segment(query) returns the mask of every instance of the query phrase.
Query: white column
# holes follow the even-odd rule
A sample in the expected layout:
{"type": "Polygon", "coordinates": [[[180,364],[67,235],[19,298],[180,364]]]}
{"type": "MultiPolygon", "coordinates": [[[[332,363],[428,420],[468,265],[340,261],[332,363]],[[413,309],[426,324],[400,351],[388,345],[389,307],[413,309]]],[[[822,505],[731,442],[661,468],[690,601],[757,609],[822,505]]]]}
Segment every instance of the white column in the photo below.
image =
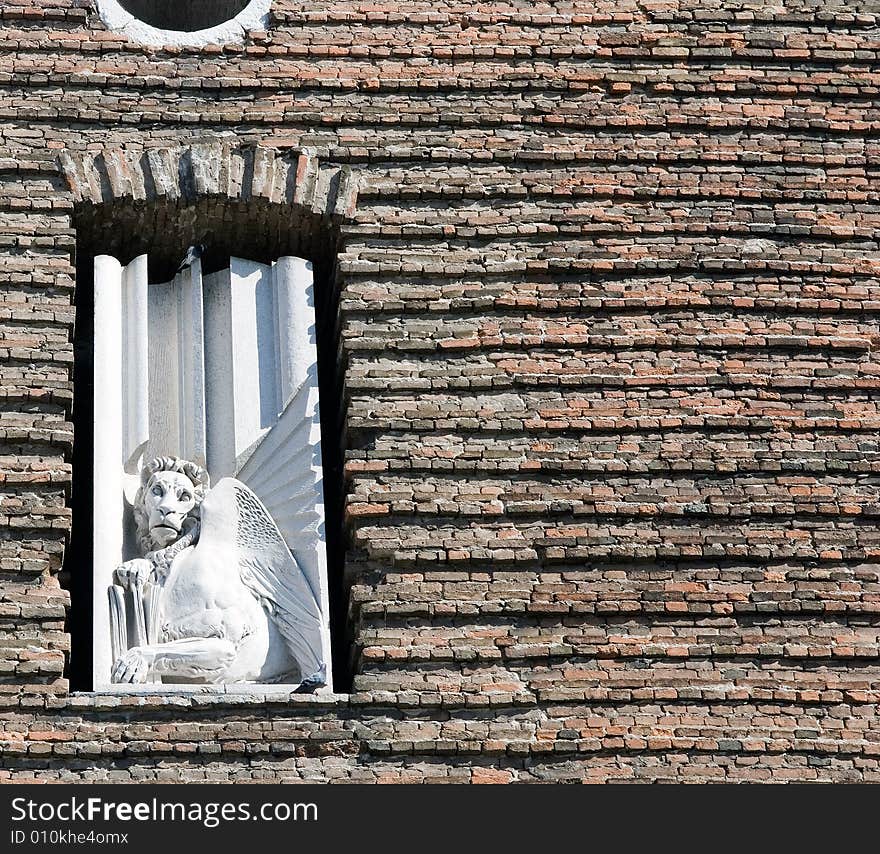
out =
{"type": "Polygon", "coordinates": [[[234,358],[230,284],[231,280],[230,269],[204,277],[205,383],[207,467],[213,484],[234,471],[236,455],[235,446],[235,392],[232,369],[234,358]]]}
{"type": "Polygon", "coordinates": [[[171,282],[150,285],[148,289],[149,385],[149,442],[144,455],[147,460],[160,455],[176,455],[206,465],[204,318],[201,265],[198,259],[191,267],[183,271],[171,282]]]}
{"type": "Polygon", "coordinates": [[[240,457],[276,423],[280,409],[276,336],[275,306],[272,271],[268,265],[232,257],[229,270],[209,276],[205,281],[205,318],[206,404],[208,431],[207,442],[210,460],[208,467],[213,481],[233,473],[240,457]]]}
{"type": "Polygon", "coordinates": [[[123,377],[123,452],[122,459],[127,473],[136,474],[138,470],[138,462],[145,445],[149,438],[149,387],[148,278],[147,255],[141,255],[124,268],[122,275],[122,302],[123,324],[122,355],[123,377]]]}
{"type": "Polygon", "coordinates": [[[201,465],[206,466],[204,322],[201,261],[197,258],[190,267],[179,274],[175,282],[179,299],[178,306],[179,388],[178,415],[180,443],[180,455],[201,465]]]}
{"type": "Polygon", "coordinates": [[[277,420],[278,408],[275,397],[277,368],[275,362],[273,305],[271,290],[271,272],[267,265],[236,258],[231,258],[231,316],[233,349],[232,368],[234,388],[234,422],[236,458],[251,445],[277,420]]]}
{"type": "Polygon", "coordinates": [[[179,402],[180,398],[179,381],[180,371],[179,362],[177,300],[174,279],[170,282],[151,284],[148,290],[149,315],[148,319],[149,337],[149,441],[144,457],[148,461],[158,455],[181,453],[179,442],[179,402]]]}
{"type": "Polygon", "coordinates": [[[280,382],[279,397],[282,408],[306,377],[309,366],[316,360],[316,341],[313,269],[312,263],[301,258],[286,256],[279,259],[273,267],[274,282],[277,356],[280,382]]]}
{"type": "Polygon", "coordinates": [[[93,436],[94,442],[93,493],[93,685],[95,689],[109,685],[112,661],[108,593],[114,570],[122,561],[123,539],[123,516],[122,465],[123,461],[122,340],[122,268],[117,260],[109,256],[99,256],[95,258],[94,277],[94,378],[93,436]]]}

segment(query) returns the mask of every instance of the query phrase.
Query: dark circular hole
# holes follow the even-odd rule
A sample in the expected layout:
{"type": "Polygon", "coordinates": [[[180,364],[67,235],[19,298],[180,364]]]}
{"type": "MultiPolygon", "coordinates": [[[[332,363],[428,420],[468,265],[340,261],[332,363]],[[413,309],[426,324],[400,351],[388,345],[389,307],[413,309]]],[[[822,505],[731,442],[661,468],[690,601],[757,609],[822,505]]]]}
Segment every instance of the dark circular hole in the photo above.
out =
{"type": "Polygon", "coordinates": [[[119,0],[121,7],[145,23],[164,30],[190,32],[212,27],[232,19],[249,5],[250,0],[119,0]]]}

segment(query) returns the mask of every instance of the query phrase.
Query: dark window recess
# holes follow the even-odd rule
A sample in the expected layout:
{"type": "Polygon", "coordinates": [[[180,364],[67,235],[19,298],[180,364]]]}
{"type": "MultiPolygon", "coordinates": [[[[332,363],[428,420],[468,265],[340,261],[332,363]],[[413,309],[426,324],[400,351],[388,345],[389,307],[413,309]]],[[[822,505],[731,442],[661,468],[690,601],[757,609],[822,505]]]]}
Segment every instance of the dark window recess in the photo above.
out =
{"type": "Polygon", "coordinates": [[[155,27],[166,30],[191,32],[216,26],[232,19],[249,5],[250,0],[185,0],[185,2],[169,2],[169,0],[119,0],[121,6],[127,11],[143,22],[155,27]]]}

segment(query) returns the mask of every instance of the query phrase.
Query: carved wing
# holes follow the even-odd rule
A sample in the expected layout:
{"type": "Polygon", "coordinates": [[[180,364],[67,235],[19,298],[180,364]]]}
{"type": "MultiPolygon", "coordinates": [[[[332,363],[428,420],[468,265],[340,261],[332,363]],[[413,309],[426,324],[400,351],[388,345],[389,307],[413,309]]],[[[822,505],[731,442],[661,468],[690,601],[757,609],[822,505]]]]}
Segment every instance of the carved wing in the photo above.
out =
{"type": "Polygon", "coordinates": [[[323,668],[320,607],[302,570],[292,555],[267,509],[248,486],[233,478],[223,478],[209,493],[201,504],[201,528],[199,542],[226,543],[238,554],[239,568],[242,580],[260,601],[284,638],[300,669],[301,677],[305,680],[323,668]]]}
{"type": "Polygon", "coordinates": [[[316,367],[312,366],[306,378],[291,396],[277,423],[246,454],[236,473],[238,479],[249,486],[266,507],[307,578],[315,598],[320,601],[321,563],[324,559],[322,531],[324,513],[317,383],[315,377],[316,367]]]}

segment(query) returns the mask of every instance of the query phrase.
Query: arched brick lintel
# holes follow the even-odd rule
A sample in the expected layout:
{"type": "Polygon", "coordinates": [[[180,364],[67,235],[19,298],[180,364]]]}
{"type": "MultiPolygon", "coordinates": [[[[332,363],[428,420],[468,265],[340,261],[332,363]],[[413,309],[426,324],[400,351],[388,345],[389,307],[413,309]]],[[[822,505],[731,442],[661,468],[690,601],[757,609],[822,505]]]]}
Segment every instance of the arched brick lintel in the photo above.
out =
{"type": "Polygon", "coordinates": [[[119,201],[166,201],[187,205],[208,197],[219,197],[242,202],[259,199],[279,204],[300,207],[337,222],[350,218],[354,214],[358,190],[358,175],[346,166],[325,166],[309,151],[279,150],[260,145],[235,147],[224,143],[205,143],[182,147],[133,150],[112,147],[83,153],[64,150],[59,155],[60,167],[77,204],[99,205],[119,201]]]}

